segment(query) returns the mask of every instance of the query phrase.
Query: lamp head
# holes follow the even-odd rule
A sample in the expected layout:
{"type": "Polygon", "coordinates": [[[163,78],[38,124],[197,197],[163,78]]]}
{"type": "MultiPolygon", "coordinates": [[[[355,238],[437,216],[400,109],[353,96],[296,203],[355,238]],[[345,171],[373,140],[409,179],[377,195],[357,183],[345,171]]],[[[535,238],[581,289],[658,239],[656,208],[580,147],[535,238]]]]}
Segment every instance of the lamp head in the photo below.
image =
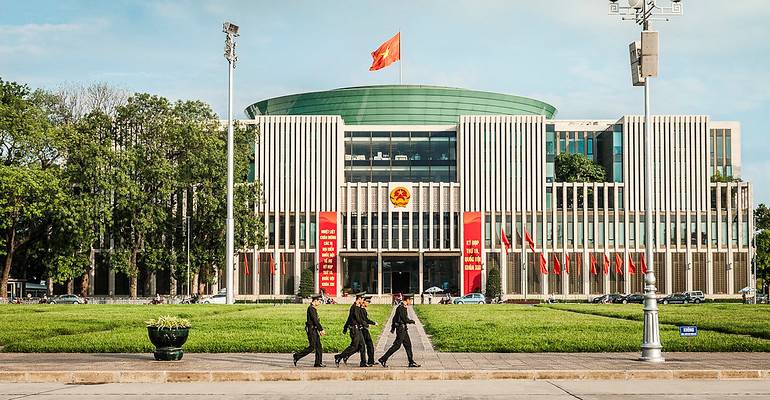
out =
{"type": "Polygon", "coordinates": [[[230,22],[225,22],[223,25],[223,32],[228,33],[226,34],[231,34],[234,36],[238,36],[239,27],[236,25],[230,22]]]}

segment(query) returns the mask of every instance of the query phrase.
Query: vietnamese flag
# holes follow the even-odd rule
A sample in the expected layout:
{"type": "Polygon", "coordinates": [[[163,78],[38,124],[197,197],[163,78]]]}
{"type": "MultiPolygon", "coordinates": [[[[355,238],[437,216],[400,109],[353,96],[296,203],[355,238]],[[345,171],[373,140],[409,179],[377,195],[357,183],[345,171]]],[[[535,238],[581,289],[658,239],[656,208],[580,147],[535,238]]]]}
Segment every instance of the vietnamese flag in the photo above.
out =
{"type": "Polygon", "coordinates": [[[505,245],[506,249],[506,254],[510,249],[510,243],[505,233],[504,228],[501,227],[501,240],[504,245],[505,245]]]}
{"type": "Polygon", "coordinates": [[[561,267],[560,262],[555,253],[554,255],[553,253],[554,269],[555,274],[560,275],[561,273],[561,267]]]}
{"type": "Polygon", "coordinates": [[[640,262],[641,266],[641,272],[642,274],[646,274],[647,272],[647,270],[645,258],[644,254],[641,254],[641,258],[640,262]]]}
{"type": "Polygon", "coordinates": [[[577,275],[579,276],[581,275],[582,265],[582,256],[579,252],[578,254],[577,265],[576,264],[577,270],[577,275]]]}
{"type": "Polygon", "coordinates": [[[270,272],[272,275],[275,275],[275,265],[272,252],[271,254],[270,252],[270,258],[269,262],[270,272]]]}
{"type": "Polygon", "coordinates": [[[530,248],[533,252],[535,251],[534,246],[534,242],[526,229],[525,230],[525,239],[528,243],[530,247],[530,248]]]}
{"type": "Polygon", "coordinates": [[[250,274],[247,257],[246,253],[243,253],[244,269],[244,274],[245,276],[249,276],[250,274]]]}
{"type": "Polygon", "coordinates": [[[619,254],[617,253],[616,252],[615,259],[615,270],[616,274],[621,275],[623,274],[623,262],[619,254]]]}
{"type": "Polygon", "coordinates": [[[628,270],[629,274],[634,275],[635,275],[636,271],[636,268],[631,255],[629,255],[628,270]]]}
{"type": "Polygon", "coordinates": [[[596,261],[595,257],[593,253],[591,253],[590,257],[590,261],[591,265],[590,268],[592,276],[597,274],[596,265],[596,261]]]}
{"type": "Polygon", "coordinates": [[[547,262],[545,257],[543,253],[541,251],[540,256],[540,272],[545,275],[547,275],[549,274],[547,266],[547,262]]]}
{"type": "Polygon", "coordinates": [[[607,255],[608,254],[604,254],[603,272],[605,275],[609,274],[609,269],[610,261],[607,255]]]}
{"type": "Polygon", "coordinates": [[[384,68],[390,65],[394,62],[400,60],[400,31],[397,34],[385,42],[376,50],[371,53],[373,60],[369,70],[374,71],[384,68]]]}
{"type": "Polygon", "coordinates": [[[570,260],[569,253],[568,253],[566,254],[565,255],[565,271],[568,275],[570,272],[570,260]]]}

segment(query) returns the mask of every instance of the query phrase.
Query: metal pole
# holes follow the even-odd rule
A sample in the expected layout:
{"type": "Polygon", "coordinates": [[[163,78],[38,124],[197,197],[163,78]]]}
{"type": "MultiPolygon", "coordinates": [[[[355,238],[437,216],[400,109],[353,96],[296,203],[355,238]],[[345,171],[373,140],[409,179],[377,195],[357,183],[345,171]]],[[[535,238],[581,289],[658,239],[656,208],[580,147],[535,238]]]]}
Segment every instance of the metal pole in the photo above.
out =
{"type": "Polygon", "coordinates": [[[226,280],[226,304],[234,304],[233,272],[234,264],[234,230],[233,207],[233,182],[234,166],[233,143],[233,93],[234,55],[234,35],[228,32],[228,41],[232,47],[231,51],[232,57],[228,59],[228,120],[227,143],[227,215],[226,238],[226,260],[225,264],[226,280]]]}
{"type": "MultiPolygon", "coordinates": [[[[651,362],[664,362],[660,337],[658,309],[656,295],[656,281],[654,270],[653,249],[655,241],[653,230],[652,194],[653,190],[652,145],[652,135],[650,111],[650,77],[646,77],[644,87],[645,109],[645,226],[646,245],[645,250],[645,257],[647,264],[647,273],[644,278],[645,286],[644,315],[644,327],[641,360],[651,362]]],[[[649,20],[645,20],[643,26],[645,31],[650,29],[649,20]]],[[[646,16],[648,3],[644,1],[644,12],[646,16]]]]}
{"type": "Polygon", "coordinates": [[[189,215],[186,217],[187,227],[187,269],[186,275],[187,287],[187,296],[191,296],[191,288],[190,265],[190,246],[191,242],[190,235],[190,224],[191,218],[189,215]]]}

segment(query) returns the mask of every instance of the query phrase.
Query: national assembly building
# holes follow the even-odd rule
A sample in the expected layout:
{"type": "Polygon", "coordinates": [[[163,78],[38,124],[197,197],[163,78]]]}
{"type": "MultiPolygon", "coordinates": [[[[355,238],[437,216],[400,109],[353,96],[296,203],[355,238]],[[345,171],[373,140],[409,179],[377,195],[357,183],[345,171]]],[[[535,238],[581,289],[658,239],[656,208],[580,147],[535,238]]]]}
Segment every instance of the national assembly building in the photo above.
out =
{"type": "Polygon", "coordinates": [[[256,210],[265,222],[266,248],[241,249],[235,295],[241,300],[296,295],[303,267],[312,271],[315,289],[338,299],[348,293],[364,291],[385,298],[398,293],[422,293],[429,289],[455,296],[485,291],[489,270],[499,270],[504,299],[535,299],[547,297],[584,300],[606,293],[643,293],[644,247],[654,245],[654,266],[659,294],[699,290],[711,298],[734,297],[751,284],[752,186],[741,179],[740,123],[714,121],[706,115],[654,116],[652,120],[654,172],[653,205],[644,202],[644,118],[628,114],[611,120],[555,120],[557,108],[539,100],[504,94],[433,86],[389,85],[346,88],[271,98],[252,104],[246,111],[257,130],[250,179],[262,183],[264,200],[256,210]],[[555,163],[560,153],[582,154],[604,170],[604,181],[570,182],[559,180],[555,163]],[[654,241],[644,236],[647,223],[653,224],[654,241]],[[645,208],[652,206],[654,220],[645,221],[645,208]]]}

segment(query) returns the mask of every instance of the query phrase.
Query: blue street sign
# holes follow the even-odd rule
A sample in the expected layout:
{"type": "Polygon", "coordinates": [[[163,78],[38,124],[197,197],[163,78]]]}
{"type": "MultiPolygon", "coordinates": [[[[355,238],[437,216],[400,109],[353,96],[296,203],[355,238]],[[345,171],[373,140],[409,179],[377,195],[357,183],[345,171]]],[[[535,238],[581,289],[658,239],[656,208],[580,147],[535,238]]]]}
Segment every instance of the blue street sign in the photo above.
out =
{"type": "Polygon", "coordinates": [[[697,326],[680,326],[679,328],[680,336],[683,337],[693,337],[697,336],[698,330],[697,326]]]}

